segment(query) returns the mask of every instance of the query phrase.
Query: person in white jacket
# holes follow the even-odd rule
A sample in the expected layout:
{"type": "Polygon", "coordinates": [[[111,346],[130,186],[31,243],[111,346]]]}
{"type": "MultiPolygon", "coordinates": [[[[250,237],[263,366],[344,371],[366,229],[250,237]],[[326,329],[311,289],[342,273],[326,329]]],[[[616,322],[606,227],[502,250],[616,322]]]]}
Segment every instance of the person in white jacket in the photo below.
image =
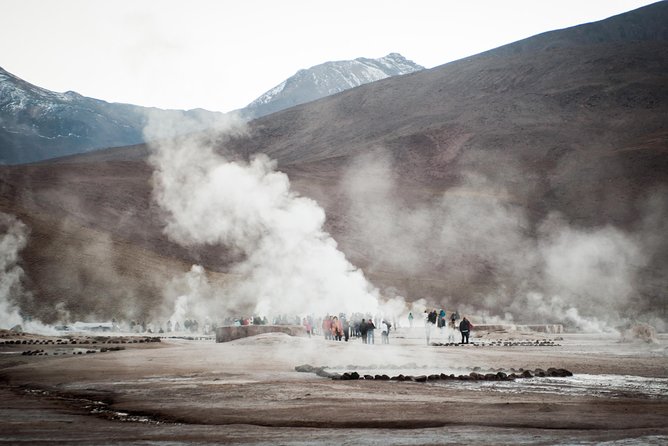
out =
{"type": "Polygon", "coordinates": [[[382,344],[389,344],[389,339],[390,325],[387,321],[383,320],[381,324],[382,336],[382,344]]]}

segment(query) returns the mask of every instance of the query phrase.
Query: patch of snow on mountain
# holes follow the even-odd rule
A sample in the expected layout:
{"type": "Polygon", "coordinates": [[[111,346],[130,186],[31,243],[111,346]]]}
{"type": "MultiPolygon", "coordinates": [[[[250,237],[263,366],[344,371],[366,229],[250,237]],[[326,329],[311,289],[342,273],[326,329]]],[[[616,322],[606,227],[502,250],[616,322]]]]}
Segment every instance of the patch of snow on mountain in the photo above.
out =
{"type": "Polygon", "coordinates": [[[287,84],[287,81],[283,81],[283,82],[276,86],[271,89],[252,102],[250,105],[254,105],[263,104],[270,102],[273,98],[282,92],[287,84]]]}
{"type": "Polygon", "coordinates": [[[249,116],[260,117],[296,105],[308,102],[368,83],[384,79],[388,77],[416,72],[425,68],[406,59],[398,53],[391,53],[379,59],[360,58],[353,60],[328,62],[306,69],[302,69],[280,84],[266,92],[247,106],[246,111],[249,116]]]}

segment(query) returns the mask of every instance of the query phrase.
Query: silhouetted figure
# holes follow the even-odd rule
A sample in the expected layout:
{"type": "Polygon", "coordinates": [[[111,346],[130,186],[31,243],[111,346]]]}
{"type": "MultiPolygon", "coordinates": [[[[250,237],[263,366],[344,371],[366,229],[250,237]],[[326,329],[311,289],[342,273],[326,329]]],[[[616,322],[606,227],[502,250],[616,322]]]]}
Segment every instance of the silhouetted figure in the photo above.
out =
{"type": "Polygon", "coordinates": [[[466,317],[464,317],[460,323],[459,328],[462,338],[461,344],[468,344],[469,342],[469,335],[471,327],[470,323],[466,317]]]}
{"type": "Polygon", "coordinates": [[[365,320],[363,318],[360,324],[359,329],[362,340],[362,342],[366,344],[367,342],[367,337],[368,325],[365,320]]]}

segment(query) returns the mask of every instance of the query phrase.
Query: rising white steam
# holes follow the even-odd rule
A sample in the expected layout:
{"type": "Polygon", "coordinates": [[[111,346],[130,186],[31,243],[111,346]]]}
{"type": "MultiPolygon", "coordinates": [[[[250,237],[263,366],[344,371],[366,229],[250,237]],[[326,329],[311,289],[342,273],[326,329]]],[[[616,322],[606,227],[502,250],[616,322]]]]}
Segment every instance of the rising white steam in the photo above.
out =
{"type": "Polygon", "coordinates": [[[22,280],[24,273],[18,263],[20,251],[26,246],[28,231],[26,226],[14,216],[0,212],[0,328],[8,329],[21,324],[23,320],[15,301],[23,293],[22,280]]]}
{"type": "MultiPolygon", "coordinates": [[[[325,212],[315,201],[291,191],[288,176],[276,170],[276,164],[264,155],[255,156],[248,162],[228,159],[215,151],[210,144],[211,135],[186,137],[152,144],[151,162],[155,168],[154,181],[154,197],[167,214],[165,232],[174,241],[188,247],[220,246],[221,255],[232,250],[244,259],[231,267],[232,280],[223,288],[208,294],[216,294],[211,311],[250,308],[253,314],[269,315],[314,313],[319,314],[357,311],[375,313],[378,309],[378,292],[365,278],[362,272],[347,260],[331,236],[323,230],[325,212]]],[[[228,134],[243,132],[243,127],[235,120],[227,120],[218,130],[228,134]]],[[[179,304],[193,306],[198,293],[191,293],[178,300],[179,304]]],[[[149,136],[156,127],[164,124],[153,121],[147,130],[149,136]]]]}
{"type": "Polygon", "coordinates": [[[505,188],[497,182],[474,172],[462,172],[460,184],[450,188],[439,198],[428,200],[409,199],[398,186],[391,156],[386,152],[379,150],[356,159],[341,182],[350,207],[350,237],[355,241],[357,250],[372,254],[372,269],[400,271],[407,275],[419,272],[443,275],[450,284],[458,285],[470,298],[465,300],[459,295],[409,296],[410,301],[422,296],[447,308],[457,307],[468,314],[479,315],[488,322],[531,323],[562,323],[569,327],[587,331],[611,331],[633,319],[626,313],[638,295],[638,273],[645,264],[647,255],[643,235],[628,233],[612,226],[596,228],[578,228],[570,225],[554,213],[532,227],[523,209],[505,188]],[[473,292],[465,288],[485,283],[488,290],[473,292]]]}
{"type": "Polygon", "coordinates": [[[20,252],[26,247],[29,231],[26,225],[13,215],[0,212],[0,328],[9,329],[19,326],[25,331],[37,333],[54,333],[53,328],[29,317],[25,318],[21,313],[18,303],[21,298],[29,295],[23,287],[24,270],[19,266],[20,252]]]}

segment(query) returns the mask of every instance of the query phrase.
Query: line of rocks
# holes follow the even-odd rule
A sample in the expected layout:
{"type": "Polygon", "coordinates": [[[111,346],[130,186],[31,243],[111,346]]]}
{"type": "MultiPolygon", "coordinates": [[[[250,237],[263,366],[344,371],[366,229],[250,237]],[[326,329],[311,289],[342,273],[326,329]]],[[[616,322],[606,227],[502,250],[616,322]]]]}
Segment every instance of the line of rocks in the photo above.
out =
{"type": "Polygon", "coordinates": [[[430,346],[450,346],[455,347],[460,346],[489,347],[556,347],[561,345],[552,340],[538,340],[516,341],[505,341],[497,340],[499,341],[481,342],[471,342],[468,344],[464,344],[453,342],[444,343],[432,342],[430,346]]]}
{"type": "Polygon", "coordinates": [[[120,338],[104,340],[91,340],[85,339],[81,340],[73,339],[48,339],[40,340],[36,339],[10,340],[0,341],[0,345],[52,345],[56,346],[65,345],[83,345],[106,344],[127,344],[146,343],[161,342],[161,337],[144,337],[146,338],[130,339],[120,338]]]}
{"type": "Polygon", "coordinates": [[[507,373],[503,371],[498,371],[495,373],[479,373],[475,371],[468,374],[460,374],[460,375],[440,373],[441,374],[419,375],[416,376],[399,374],[391,377],[386,374],[378,374],[374,375],[366,374],[361,374],[355,371],[351,372],[345,372],[341,374],[328,372],[325,367],[316,367],[309,365],[302,365],[295,367],[296,372],[314,373],[319,376],[329,378],[335,380],[368,380],[410,382],[422,382],[447,380],[470,381],[512,381],[518,379],[524,379],[538,377],[564,377],[573,376],[572,372],[561,368],[549,368],[545,370],[538,368],[532,371],[524,370],[521,372],[514,372],[507,373]]]}
{"type": "MultiPolygon", "coordinates": [[[[112,351],[116,351],[125,350],[125,347],[119,346],[113,347],[103,347],[99,350],[86,350],[85,352],[81,350],[71,352],[72,355],[92,354],[100,352],[102,353],[112,351]]],[[[50,356],[48,355],[56,356],[60,355],[64,356],[69,354],[65,352],[52,352],[50,353],[42,349],[43,350],[32,350],[24,351],[20,354],[26,356],[50,356]]]]}

